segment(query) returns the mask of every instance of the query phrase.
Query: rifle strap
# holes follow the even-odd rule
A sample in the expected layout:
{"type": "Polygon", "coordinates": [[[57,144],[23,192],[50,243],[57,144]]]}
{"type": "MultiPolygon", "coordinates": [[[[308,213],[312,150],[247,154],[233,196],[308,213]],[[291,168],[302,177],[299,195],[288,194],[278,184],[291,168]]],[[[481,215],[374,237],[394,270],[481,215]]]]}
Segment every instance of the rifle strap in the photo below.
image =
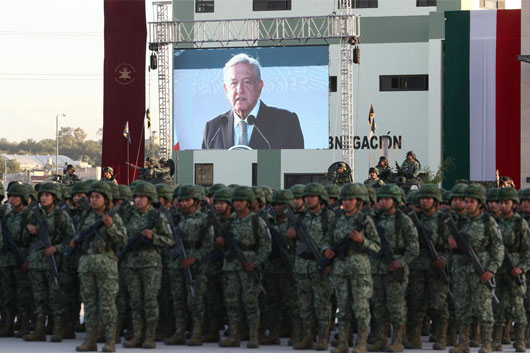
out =
{"type": "Polygon", "coordinates": [[[327,233],[329,222],[329,214],[330,210],[326,207],[325,206],[322,210],[322,218],[321,223],[323,235],[325,236],[327,233]]]}
{"type": "Polygon", "coordinates": [[[259,217],[256,213],[253,213],[251,217],[252,228],[255,241],[256,244],[259,244],[258,238],[259,239],[258,235],[258,231],[259,217]]]}

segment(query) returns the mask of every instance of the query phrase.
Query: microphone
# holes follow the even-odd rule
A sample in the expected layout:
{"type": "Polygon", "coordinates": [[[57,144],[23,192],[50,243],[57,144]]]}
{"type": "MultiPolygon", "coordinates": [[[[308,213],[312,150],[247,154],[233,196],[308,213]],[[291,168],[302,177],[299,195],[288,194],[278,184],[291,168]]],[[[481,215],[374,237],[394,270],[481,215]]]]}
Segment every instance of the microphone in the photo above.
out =
{"type": "Polygon", "coordinates": [[[222,115],[221,120],[219,127],[213,136],[210,140],[208,144],[208,149],[210,149],[210,147],[213,141],[219,133],[220,132],[222,127],[228,122],[228,120],[227,116],[223,116],[222,115]]]}
{"type": "Polygon", "coordinates": [[[272,149],[270,144],[266,137],[264,135],[260,130],[257,125],[256,122],[257,118],[252,115],[247,118],[247,122],[249,125],[253,125],[258,132],[263,138],[267,144],[270,150],[271,149],[272,149]]]}

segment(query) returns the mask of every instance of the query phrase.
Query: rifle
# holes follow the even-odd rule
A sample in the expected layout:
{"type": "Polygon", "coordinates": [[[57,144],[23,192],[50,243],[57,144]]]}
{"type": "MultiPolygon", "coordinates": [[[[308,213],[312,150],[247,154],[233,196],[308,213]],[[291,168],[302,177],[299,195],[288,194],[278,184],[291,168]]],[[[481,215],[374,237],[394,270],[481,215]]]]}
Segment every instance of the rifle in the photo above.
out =
{"type": "MultiPolygon", "coordinates": [[[[384,229],[375,222],[374,223],[376,226],[376,230],[380,239],[380,245],[381,249],[377,256],[384,256],[388,265],[395,261],[387,239],[386,238],[384,229]]],[[[404,276],[404,269],[405,268],[401,267],[391,272],[394,279],[395,280],[400,283],[403,283],[405,279],[404,276]]],[[[366,216],[371,218],[369,215],[366,216]]]]}
{"type": "Polygon", "coordinates": [[[281,239],[281,235],[279,233],[270,223],[268,217],[274,210],[261,209],[258,214],[265,222],[269,230],[271,236],[272,242],[272,249],[269,255],[269,260],[279,257],[283,265],[291,278],[294,278],[293,269],[291,264],[289,258],[288,254],[281,239]]]}
{"type": "Polygon", "coordinates": [[[24,264],[25,258],[20,251],[17,246],[13,238],[11,233],[7,227],[5,221],[2,221],[1,224],[3,243],[3,247],[0,249],[0,253],[4,254],[8,252],[12,252],[15,257],[17,265],[20,267],[24,264]]]}
{"type": "MultiPolygon", "coordinates": [[[[469,240],[467,235],[463,232],[459,231],[453,218],[450,212],[443,212],[443,221],[449,228],[456,240],[458,244],[458,248],[463,256],[464,256],[466,261],[471,261],[472,264],[476,273],[480,276],[484,275],[485,270],[469,240]]],[[[487,282],[486,285],[491,292],[493,298],[497,304],[501,302],[495,294],[495,282],[493,278],[487,282]]]]}
{"type": "Polygon", "coordinates": [[[129,252],[134,251],[137,256],[138,254],[138,249],[140,245],[145,244],[150,246],[154,246],[152,240],[149,240],[142,234],[144,230],[150,229],[154,228],[160,217],[161,212],[157,212],[157,216],[150,220],[145,227],[136,233],[133,237],[128,240],[126,244],[119,252],[117,256],[118,258],[118,264],[122,261],[129,252]]]}
{"type": "MultiPolygon", "coordinates": [[[[420,240],[426,249],[430,258],[433,263],[440,257],[431,239],[427,234],[424,227],[421,225],[417,215],[412,209],[408,209],[407,214],[411,219],[417,230],[420,236],[420,240]]],[[[450,288],[450,279],[445,267],[441,268],[435,267],[436,271],[443,283],[448,286],[449,294],[453,298],[453,294],[450,288]]]]}
{"type": "MultiPolygon", "coordinates": [[[[297,232],[302,241],[297,247],[296,252],[298,256],[309,253],[315,261],[316,263],[317,270],[319,273],[323,273],[326,267],[321,267],[321,264],[325,262],[325,257],[321,253],[306,227],[296,215],[292,209],[289,205],[285,205],[280,212],[287,216],[290,222],[295,225],[297,232]]],[[[330,274],[327,276],[334,287],[336,284],[330,272],[330,274]]]]}
{"type": "Polygon", "coordinates": [[[328,209],[332,211],[337,216],[339,216],[342,212],[341,207],[341,203],[338,201],[337,201],[332,204],[328,206],[328,209]]]}
{"type": "Polygon", "coordinates": [[[123,162],[127,165],[133,168],[138,170],[142,170],[146,168],[144,168],[140,167],[128,162],[123,162]]]}
{"type": "MultiPolygon", "coordinates": [[[[40,203],[36,203],[32,208],[33,212],[37,221],[37,230],[38,242],[34,243],[32,247],[33,251],[34,250],[46,249],[52,246],[49,233],[48,225],[46,221],[42,217],[40,210],[40,203]]],[[[58,268],[55,256],[54,254],[48,256],[48,260],[54,281],[57,288],[59,288],[58,279],[58,268]]]]}
{"type": "MultiPolygon", "coordinates": [[[[509,267],[508,271],[510,276],[511,276],[511,270],[517,266],[514,262],[513,258],[506,248],[505,246],[504,248],[504,252],[505,256],[504,259],[507,263],[509,267]]],[[[514,280],[521,290],[523,298],[526,299],[526,293],[524,289],[524,279],[521,277],[525,274],[523,273],[522,275],[516,276],[514,280]]]]}
{"type": "MultiPolygon", "coordinates": [[[[103,218],[104,217],[100,217],[97,221],[78,235],[75,239],[76,246],[79,244],[87,244],[96,236],[105,242],[105,238],[99,233],[98,229],[104,225],[103,218]]],[[[77,247],[73,247],[69,246],[63,251],[63,259],[66,261],[72,254],[77,247]]],[[[115,211],[113,210],[109,212],[109,216],[113,218],[115,211]]]]}
{"type": "MultiPolygon", "coordinates": [[[[182,262],[188,258],[186,252],[181,235],[181,231],[179,227],[174,223],[173,218],[171,214],[168,209],[161,205],[159,209],[161,213],[165,214],[168,219],[171,228],[173,239],[175,244],[172,250],[171,259],[173,260],[177,258],[182,262]]],[[[184,269],[185,278],[191,294],[194,298],[194,287],[193,285],[194,281],[192,275],[190,267],[184,269]]]]}
{"type": "MultiPolygon", "coordinates": [[[[218,230],[225,241],[228,248],[231,253],[235,255],[242,266],[246,269],[246,267],[249,262],[235,240],[233,235],[224,228],[219,221],[215,216],[212,206],[207,203],[206,202],[206,206],[208,211],[209,219],[214,228],[218,230]]],[[[250,271],[252,276],[258,285],[263,294],[268,295],[263,285],[261,278],[256,269],[250,271]]]]}

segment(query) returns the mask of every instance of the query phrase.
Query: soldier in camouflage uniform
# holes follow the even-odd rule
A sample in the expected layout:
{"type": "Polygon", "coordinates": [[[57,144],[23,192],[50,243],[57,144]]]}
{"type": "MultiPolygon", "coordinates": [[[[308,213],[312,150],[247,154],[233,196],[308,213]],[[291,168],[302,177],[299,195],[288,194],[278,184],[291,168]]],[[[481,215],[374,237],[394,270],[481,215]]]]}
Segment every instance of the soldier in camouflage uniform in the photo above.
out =
{"type": "MultiPolygon", "coordinates": [[[[303,338],[297,343],[293,345],[293,349],[308,349],[327,350],[331,320],[331,302],[332,286],[328,277],[332,268],[327,268],[324,274],[319,273],[315,265],[315,260],[311,253],[303,252],[295,257],[294,270],[297,288],[299,308],[303,327],[303,338]],[[316,322],[318,333],[318,338],[315,348],[313,344],[314,326],[316,322]]],[[[317,183],[313,183],[305,186],[303,194],[306,211],[299,214],[300,220],[304,225],[318,248],[323,251],[330,246],[332,234],[335,222],[335,214],[324,205],[329,199],[323,186],[317,183]]],[[[289,238],[297,240],[297,245],[304,242],[297,234],[298,230],[290,228],[288,234],[289,238]]]]}
{"type": "MultiPolygon", "coordinates": [[[[530,188],[526,189],[522,189],[518,191],[518,195],[520,200],[519,213],[523,219],[525,219],[530,226],[530,188]]],[[[526,347],[530,349],[530,326],[528,323],[530,320],[530,286],[526,285],[526,298],[524,302],[525,309],[527,321],[527,325],[525,332],[525,337],[526,347]]],[[[525,274],[526,279],[528,279],[528,274],[525,274]]]]}
{"type": "Polygon", "coordinates": [[[303,195],[303,193],[305,186],[301,184],[297,184],[293,186],[289,189],[292,193],[294,198],[294,208],[295,213],[300,213],[305,211],[305,205],[303,195]]]}
{"type": "Polygon", "coordinates": [[[496,221],[500,218],[501,214],[501,212],[498,201],[498,197],[500,189],[498,188],[489,188],[486,192],[487,211],[496,221]]]}
{"type": "Polygon", "coordinates": [[[365,180],[363,184],[365,185],[369,185],[377,189],[386,184],[385,183],[382,179],[379,178],[379,170],[376,168],[371,167],[369,170],[369,178],[365,180]]]}
{"type": "MultiPolygon", "coordinates": [[[[225,305],[229,320],[230,328],[230,336],[218,344],[222,347],[238,347],[240,343],[240,331],[242,316],[241,303],[243,304],[249,327],[249,340],[246,348],[259,348],[259,333],[260,314],[258,298],[259,290],[258,284],[249,272],[258,269],[264,262],[271,250],[270,236],[265,222],[257,215],[249,210],[255,199],[254,193],[250,187],[240,186],[234,189],[232,198],[235,214],[230,219],[225,221],[227,231],[232,233],[234,239],[248,260],[246,266],[242,265],[234,254],[228,253],[224,260],[223,269],[225,305]]],[[[218,246],[225,246],[225,240],[219,236],[215,241],[218,246]]]]}
{"type": "Polygon", "coordinates": [[[81,180],[78,175],[75,174],[76,170],[76,168],[72,165],[67,165],[66,170],[66,174],[64,175],[62,179],[62,183],[68,185],[74,184],[80,181],[81,180]]]}
{"type": "Polygon", "coordinates": [[[98,332],[98,326],[101,322],[105,327],[105,343],[102,352],[115,352],[115,345],[117,320],[116,297],[118,290],[118,267],[115,259],[115,249],[125,244],[126,234],[126,229],[118,213],[109,214],[108,203],[112,197],[110,185],[104,181],[93,183],[89,190],[91,210],[83,214],[79,224],[79,233],[89,228],[102,218],[103,225],[97,229],[99,236],[93,236],[82,244],[77,244],[74,238],[70,243],[71,247],[81,247],[81,255],[78,269],[84,306],[84,319],[86,327],[86,334],[84,342],[75,351],[97,351],[96,341],[98,332]]]}
{"type": "Polygon", "coordinates": [[[441,200],[440,190],[436,184],[424,184],[417,194],[421,210],[418,215],[419,223],[431,240],[439,256],[434,263],[429,254],[425,243],[420,237],[420,254],[411,262],[410,267],[408,294],[408,323],[409,329],[407,343],[405,347],[409,349],[422,349],[421,330],[424,319],[427,314],[435,321],[436,334],[433,349],[443,351],[446,347],[446,335],[449,315],[447,306],[448,284],[444,283],[436,269],[444,269],[448,261],[448,234],[437,208],[438,204],[441,200]]]}
{"type": "Polygon", "coordinates": [[[113,168],[109,166],[105,166],[102,170],[102,176],[101,180],[104,181],[106,181],[114,183],[117,185],[118,183],[114,177],[114,173],[113,168]]]}
{"type": "Polygon", "coordinates": [[[401,168],[406,174],[407,175],[407,179],[416,178],[419,176],[420,170],[420,165],[418,161],[416,160],[416,156],[414,152],[412,151],[408,151],[410,152],[407,152],[405,161],[402,163],[401,168]]]}
{"type": "Polygon", "coordinates": [[[388,183],[391,182],[392,174],[392,170],[390,166],[389,167],[389,162],[387,158],[384,156],[380,156],[379,161],[376,167],[375,168],[378,172],[378,177],[381,178],[384,183],[388,183]]]}
{"type": "Polygon", "coordinates": [[[372,274],[374,283],[374,291],[372,299],[373,309],[373,316],[376,323],[376,341],[369,347],[369,351],[376,351],[397,352],[403,350],[402,340],[405,329],[406,313],[406,304],[405,297],[408,280],[408,266],[419,253],[419,245],[417,232],[410,218],[397,209],[397,205],[401,203],[401,190],[396,184],[387,184],[377,190],[377,196],[381,211],[376,217],[375,221],[380,237],[385,237],[388,246],[388,250],[392,255],[392,260],[387,260],[383,254],[385,250],[383,240],[381,244],[382,250],[378,255],[371,257],[372,274]],[[390,346],[387,341],[387,333],[385,328],[388,324],[392,324],[392,341],[390,346]]]}
{"type": "MultiPolygon", "coordinates": [[[[469,185],[464,190],[466,216],[458,224],[461,231],[466,234],[471,245],[475,249],[480,260],[485,269],[484,273],[479,275],[475,271],[472,263],[463,259],[464,255],[457,253],[455,257],[455,269],[453,273],[456,324],[459,330],[458,344],[449,351],[453,353],[469,352],[469,333],[472,316],[478,318],[481,325],[481,344],[480,353],[491,353],[491,337],[493,321],[492,301],[491,294],[485,283],[493,278],[501,264],[504,256],[504,249],[500,232],[498,226],[493,218],[482,210],[486,203],[484,188],[479,185],[469,185]]],[[[458,244],[453,236],[449,236],[449,244],[452,249],[458,249],[458,244]]]]}
{"type": "Polygon", "coordinates": [[[34,332],[23,337],[27,341],[46,341],[45,328],[46,314],[51,312],[53,316],[53,334],[51,338],[52,343],[62,341],[63,319],[65,308],[63,301],[63,293],[56,285],[47,256],[54,256],[59,264],[62,251],[75,236],[75,231],[71,220],[67,213],[57,206],[61,196],[58,184],[50,183],[45,183],[40,186],[38,196],[41,204],[32,210],[23,233],[24,241],[29,243],[30,248],[29,263],[29,274],[31,279],[36,317],[35,328],[34,332]],[[39,244],[38,231],[38,222],[34,212],[39,212],[42,219],[46,222],[52,247],[44,248],[39,244]]]}
{"type": "Polygon", "coordinates": [[[493,305],[493,310],[495,322],[493,337],[493,350],[502,350],[502,331],[508,315],[515,324],[515,342],[514,346],[517,352],[526,352],[526,345],[524,339],[524,334],[527,323],[525,312],[523,295],[526,290],[524,272],[530,268],[530,232],[527,222],[519,215],[513,212],[519,202],[517,191],[512,187],[506,187],[498,190],[498,198],[501,214],[498,223],[506,250],[513,260],[514,268],[509,265],[506,258],[496,274],[497,294],[501,303],[493,305]],[[520,285],[516,282],[518,275],[524,282],[520,285]]]}
{"type": "Polygon", "coordinates": [[[213,229],[204,213],[200,209],[200,203],[204,197],[202,191],[198,185],[186,185],[179,188],[179,199],[181,206],[181,217],[178,225],[187,257],[183,262],[178,257],[170,260],[168,265],[171,282],[171,289],[176,326],[175,334],[163,342],[170,345],[186,343],[189,347],[202,345],[202,329],[204,314],[204,296],[206,292],[206,262],[208,254],[213,250],[213,229]],[[186,321],[188,317],[192,317],[192,337],[185,343],[186,321]],[[190,291],[189,284],[186,280],[184,270],[190,268],[193,279],[194,296],[190,291]]]}
{"type": "MultiPolygon", "coordinates": [[[[2,182],[0,182],[0,222],[2,221],[5,215],[9,209],[9,204],[7,203],[3,203],[3,202],[5,196],[5,192],[4,187],[2,182]]],[[[7,312],[6,314],[5,308],[3,292],[2,286],[0,286],[0,331],[4,328],[6,320],[7,312]]],[[[1,228],[0,231],[1,233],[1,228]]],[[[0,279],[1,281],[1,276],[0,279]]]]}
{"type": "MultiPolygon", "coordinates": [[[[14,335],[13,328],[13,322],[16,315],[21,326],[20,330],[17,334],[17,338],[30,333],[30,319],[32,298],[31,293],[31,283],[27,272],[29,263],[25,262],[22,265],[18,263],[14,251],[7,248],[3,248],[0,254],[0,276],[2,288],[4,296],[2,305],[5,309],[6,314],[5,325],[0,331],[0,337],[11,337],[14,335]]],[[[26,187],[20,184],[12,184],[8,191],[9,202],[12,210],[6,214],[2,220],[2,232],[5,230],[9,232],[19,251],[24,261],[29,253],[28,244],[23,238],[23,228],[26,223],[30,213],[27,207],[28,199],[28,193],[26,187]]],[[[2,237],[0,244],[5,244],[2,237]]],[[[7,234],[2,234],[3,238],[7,234]]]]}
{"type": "Polygon", "coordinates": [[[353,353],[366,353],[367,338],[370,325],[370,307],[369,303],[372,295],[372,280],[369,254],[380,252],[380,241],[372,219],[361,212],[363,208],[363,204],[369,200],[365,185],[355,184],[345,184],[341,190],[340,195],[344,212],[337,218],[332,237],[333,242],[339,241],[347,235],[354,244],[345,253],[337,254],[330,249],[326,249],[325,256],[329,259],[336,257],[333,263],[333,273],[336,283],[335,292],[337,297],[339,326],[339,345],[331,352],[338,353],[348,353],[348,345],[352,332],[352,311],[357,321],[358,335],[353,353]],[[363,227],[359,232],[356,227],[364,223],[363,227]]]}
{"type": "Polygon", "coordinates": [[[293,206],[293,194],[288,190],[279,190],[273,193],[271,202],[277,216],[272,220],[272,226],[276,231],[282,247],[286,252],[288,256],[290,266],[287,269],[285,264],[281,259],[274,245],[271,253],[268,257],[263,267],[264,279],[267,290],[267,294],[264,298],[264,307],[263,318],[264,326],[269,328],[270,334],[261,340],[261,344],[280,344],[280,334],[281,324],[280,319],[283,315],[282,308],[287,308],[291,329],[291,342],[298,343],[301,327],[300,315],[298,307],[296,289],[291,270],[294,262],[295,254],[295,241],[287,238],[287,232],[291,225],[286,216],[280,213],[281,208],[286,205],[293,206]]]}
{"type": "Polygon", "coordinates": [[[121,264],[123,267],[131,302],[131,306],[134,336],[122,344],[124,348],[133,348],[141,346],[145,348],[156,348],[156,330],[159,318],[158,303],[157,299],[161,285],[162,269],[162,250],[174,244],[166,217],[154,208],[152,204],[158,202],[155,185],[145,182],[136,185],[133,193],[135,206],[124,220],[127,228],[128,239],[134,238],[140,231],[147,241],[140,245],[135,251],[127,253],[121,264]],[[155,226],[150,229],[144,229],[146,225],[155,220],[155,226]]]}

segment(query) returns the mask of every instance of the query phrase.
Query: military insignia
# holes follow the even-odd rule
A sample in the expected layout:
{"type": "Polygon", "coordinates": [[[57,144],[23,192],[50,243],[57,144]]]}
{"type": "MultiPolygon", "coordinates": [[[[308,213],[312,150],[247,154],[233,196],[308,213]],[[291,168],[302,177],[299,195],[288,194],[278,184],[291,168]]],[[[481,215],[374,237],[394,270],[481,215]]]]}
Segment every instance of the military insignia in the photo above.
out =
{"type": "Polygon", "coordinates": [[[121,64],[117,65],[114,71],[114,78],[116,82],[123,85],[127,85],[130,84],[135,81],[135,67],[127,63],[119,63],[121,64]]]}

